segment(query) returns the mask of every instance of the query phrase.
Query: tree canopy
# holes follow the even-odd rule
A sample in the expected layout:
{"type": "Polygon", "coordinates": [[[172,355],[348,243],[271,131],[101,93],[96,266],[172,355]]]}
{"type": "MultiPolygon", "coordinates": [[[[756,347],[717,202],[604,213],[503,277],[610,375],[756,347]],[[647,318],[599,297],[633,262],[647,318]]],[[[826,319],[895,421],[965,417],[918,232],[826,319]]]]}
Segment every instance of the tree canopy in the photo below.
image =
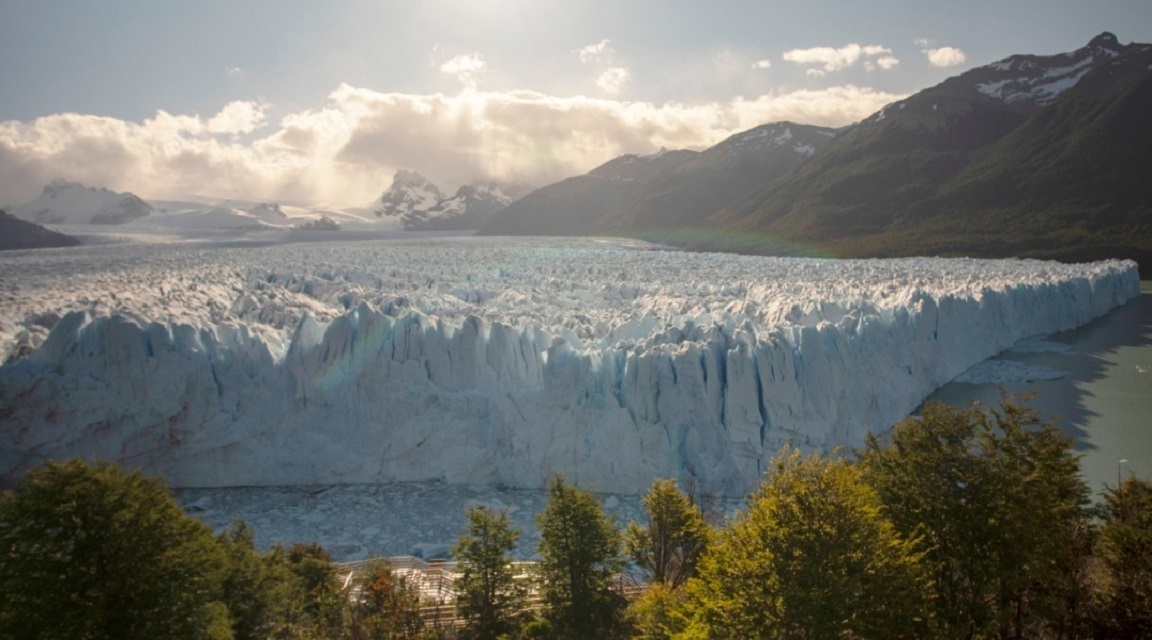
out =
{"type": "Polygon", "coordinates": [[[125,473],[113,464],[74,461],[50,462],[28,472],[19,488],[0,495],[0,637],[15,639],[122,640],[226,638],[231,636],[227,609],[221,601],[226,558],[207,525],[185,515],[161,482],[136,473],[125,473]]]}
{"type": "Polygon", "coordinates": [[[1074,579],[1079,537],[1086,526],[1088,491],[1079,474],[1078,457],[1072,452],[1070,439],[1018,400],[1005,396],[999,407],[986,411],[975,405],[960,409],[937,403],[926,404],[921,417],[907,419],[894,427],[888,444],[871,435],[860,455],[865,479],[882,497],[885,512],[904,536],[923,536],[935,584],[937,619],[947,636],[956,638],[1019,637],[1033,624],[1069,625],[1076,621],[1061,620],[1069,610],[1066,598],[1076,597],[1074,579]]]}
{"type": "Polygon", "coordinates": [[[922,638],[931,634],[927,594],[930,584],[921,565],[922,556],[914,540],[903,538],[882,514],[879,495],[863,482],[859,468],[844,460],[802,456],[796,451],[780,453],[757,492],[749,498],[746,511],[738,512],[701,560],[698,576],[689,582],[690,597],[686,607],[687,629],[679,638],[922,638]]]}
{"type": "Polygon", "coordinates": [[[613,579],[623,566],[620,529],[605,515],[599,502],[591,492],[566,484],[563,478],[557,474],[549,483],[549,502],[537,518],[541,537],[538,549],[540,556],[539,570],[547,617],[556,632],[563,637],[578,638],[610,637],[618,623],[623,604],[613,588],[613,579]]]}
{"type": "Polygon", "coordinates": [[[673,589],[680,588],[694,573],[697,561],[706,548],[710,537],[710,531],[700,511],[678,487],[674,479],[657,479],[642,499],[649,519],[645,527],[630,521],[625,531],[625,546],[633,562],[645,571],[650,582],[663,584],[673,589]]]}
{"type": "Polygon", "coordinates": [[[525,603],[526,587],[517,581],[514,568],[508,555],[514,548],[521,532],[512,527],[506,510],[496,512],[484,506],[476,506],[467,511],[468,524],[466,532],[459,536],[454,554],[461,564],[460,576],[455,581],[457,595],[456,608],[465,621],[465,634],[478,640],[493,640],[513,630],[525,603]]]}
{"type": "Polygon", "coordinates": [[[1152,483],[1136,478],[1128,478],[1106,495],[1104,510],[1105,521],[1096,542],[1095,551],[1101,565],[1097,596],[1099,610],[1097,636],[1103,638],[1152,638],[1152,483]]]}

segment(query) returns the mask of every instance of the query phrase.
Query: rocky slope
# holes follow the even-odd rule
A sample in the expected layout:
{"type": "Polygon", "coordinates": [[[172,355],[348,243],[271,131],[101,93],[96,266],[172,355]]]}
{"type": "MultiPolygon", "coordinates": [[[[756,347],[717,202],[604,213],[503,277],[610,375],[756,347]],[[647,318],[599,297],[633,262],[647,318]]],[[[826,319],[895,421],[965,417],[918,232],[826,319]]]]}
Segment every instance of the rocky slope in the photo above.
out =
{"type": "Polygon", "coordinates": [[[643,194],[650,183],[665,171],[695,157],[697,152],[683,150],[663,151],[645,157],[631,154],[616,158],[582,176],[573,177],[536,190],[494,215],[480,230],[480,235],[584,235],[594,233],[603,219],[643,194]]]}
{"type": "Polygon", "coordinates": [[[1144,277],[1152,277],[1152,180],[1147,179],[1152,150],[1152,45],[1122,43],[1111,33],[1102,33],[1078,50],[1056,55],[1017,55],[968,71],[886,107],[856,125],[837,131],[787,123],[761,126],[659,170],[645,180],[622,184],[596,179],[595,172],[543,188],[496,215],[481,233],[624,235],[693,248],[779,255],[829,255],[845,257],[885,257],[917,255],[1054,258],[1070,262],[1123,257],[1139,261],[1144,277]]]}
{"type": "MultiPolygon", "coordinates": [[[[1140,260],[1146,276],[1152,268],[1152,181],[1147,180],[1147,168],[1152,164],[1152,46],[1140,44],[1121,45],[1112,34],[1101,34],[1080,50],[1053,56],[1019,55],[967,72],[889,106],[842,134],[822,153],[787,178],[768,185],[741,205],[717,211],[703,221],[746,237],[784,238],[795,246],[842,256],[959,255],[990,257],[1015,256],[1079,260],[1118,257],[1140,260]]],[[[751,244],[722,248],[757,251],[751,244]]]]}
{"type": "Polygon", "coordinates": [[[0,250],[25,249],[74,246],[81,244],[79,240],[70,236],[49,230],[39,225],[25,221],[0,211],[0,250]]]}

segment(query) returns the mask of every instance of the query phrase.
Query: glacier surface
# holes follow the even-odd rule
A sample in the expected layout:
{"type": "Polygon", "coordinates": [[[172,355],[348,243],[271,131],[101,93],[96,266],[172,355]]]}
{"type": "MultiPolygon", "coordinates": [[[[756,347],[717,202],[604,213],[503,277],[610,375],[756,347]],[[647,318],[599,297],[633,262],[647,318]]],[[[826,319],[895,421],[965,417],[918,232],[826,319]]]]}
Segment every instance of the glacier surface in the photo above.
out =
{"type": "Polygon", "coordinates": [[[119,244],[0,256],[0,482],[10,483],[40,461],[76,455],[118,460],[184,487],[369,483],[436,480],[457,484],[534,488],[556,472],[605,492],[638,493],[656,477],[678,477],[700,489],[734,496],[753,488],[773,455],[785,444],[823,451],[860,444],[867,430],[883,431],[913,410],[932,390],[1022,339],[1077,327],[1139,294],[1136,264],[1127,261],[1072,265],[1038,261],[957,259],[843,260],[770,258],[668,251],[631,241],[459,237],[437,240],[244,246],[119,244]]]}

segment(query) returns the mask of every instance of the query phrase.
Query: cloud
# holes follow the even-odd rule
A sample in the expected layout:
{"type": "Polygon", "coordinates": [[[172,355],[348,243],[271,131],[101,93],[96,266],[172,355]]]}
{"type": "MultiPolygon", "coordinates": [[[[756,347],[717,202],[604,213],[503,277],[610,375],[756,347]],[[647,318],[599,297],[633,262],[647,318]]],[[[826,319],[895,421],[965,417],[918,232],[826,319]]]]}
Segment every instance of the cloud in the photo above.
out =
{"type": "Polygon", "coordinates": [[[242,77],[246,74],[243,69],[239,67],[233,67],[228,69],[226,73],[229,77],[236,78],[242,77]]]}
{"type": "Polygon", "coordinates": [[[923,51],[932,65],[938,67],[948,67],[960,65],[966,63],[966,55],[962,50],[952,47],[940,47],[942,48],[927,49],[923,51]]]}
{"type": "Polygon", "coordinates": [[[207,121],[204,126],[204,131],[213,134],[231,134],[236,135],[250,133],[266,125],[266,106],[261,103],[246,101],[235,101],[228,104],[216,115],[207,121]]]}
{"type": "Polygon", "coordinates": [[[931,42],[928,38],[917,38],[913,41],[916,46],[925,48],[929,46],[931,42]]]}
{"type": "Polygon", "coordinates": [[[884,56],[877,59],[876,63],[881,69],[890,70],[899,65],[900,61],[896,58],[892,56],[884,56]]]}
{"type": "Polygon", "coordinates": [[[617,95],[630,78],[630,73],[625,69],[621,67],[613,67],[608,69],[597,78],[596,83],[602,90],[611,95],[617,95]]]}
{"type": "Polygon", "coordinates": [[[582,63],[598,62],[599,71],[592,76],[594,83],[602,91],[613,96],[618,95],[630,78],[630,72],[624,67],[613,65],[614,52],[610,45],[610,39],[602,39],[600,42],[583,47],[574,51],[582,63]]]}
{"type": "Polygon", "coordinates": [[[787,61],[803,65],[821,65],[824,72],[832,72],[855,65],[863,57],[874,57],[892,53],[890,49],[877,45],[861,45],[852,43],[839,48],[825,47],[817,47],[806,49],[796,49],[787,51],[782,54],[782,58],[787,61]]]}
{"type": "Polygon", "coordinates": [[[883,56],[874,60],[867,60],[863,62],[863,66],[867,72],[873,72],[878,68],[884,70],[890,70],[899,65],[900,60],[892,56],[883,56]]]}
{"type": "Polygon", "coordinates": [[[483,179],[517,179],[541,185],[582,173],[622,153],[648,153],[663,147],[700,149],[759,124],[782,120],[836,126],[858,121],[903,96],[850,85],[812,91],[776,92],[753,98],[693,104],[644,102],[576,96],[558,97],[527,91],[489,92],[466,90],[455,95],[386,93],[341,84],[320,107],[291,112],[276,122],[267,121],[268,104],[233,101],[209,117],[159,112],[140,122],[80,114],[57,114],[28,121],[0,121],[0,201],[14,203],[31,200],[45,183],[58,177],[155,198],[175,198],[194,193],[232,198],[322,204],[361,204],[379,195],[397,168],[412,168],[445,185],[483,179]]]}
{"type": "Polygon", "coordinates": [[[751,68],[755,70],[761,70],[771,68],[771,61],[767,59],[761,59],[763,60],[758,60],[752,63],[751,68]]]}
{"type": "Polygon", "coordinates": [[[440,65],[439,70],[446,74],[455,76],[464,86],[475,88],[478,77],[484,74],[487,70],[487,64],[479,53],[457,55],[440,65]]]}
{"type": "Polygon", "coordinates": [[[598,43],[585,46],[575,51],[582,63],[586,63],[592,61],[600,59],[601,55],[612,52],[608,46],[610,43],[610,39],[603,39],[598,43]]]}

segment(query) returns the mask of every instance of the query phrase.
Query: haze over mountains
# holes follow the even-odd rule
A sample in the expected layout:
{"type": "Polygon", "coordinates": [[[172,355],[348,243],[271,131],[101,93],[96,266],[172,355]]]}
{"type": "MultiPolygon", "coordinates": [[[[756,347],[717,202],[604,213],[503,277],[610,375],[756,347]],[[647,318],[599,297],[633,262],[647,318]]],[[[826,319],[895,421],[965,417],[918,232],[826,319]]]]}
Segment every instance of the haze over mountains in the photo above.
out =
{"type": "Polygon", "coordinates": [[[495,213],[532,190],[530,186],[520,183],[507,184],[494,182],[460,186],[450,197],[416,171],[401,170],[396,173],[390,186],[382,195],[375,213],[382,220],[395,221],[405,230],[474,230],[479,228],[495,213]]]}
{"type": "Polygon", "coordinates": [[[592,187],[577,195],[572,180],[545,187],[493,217],[480,233],[618,234],[668,242],[692,248],[778,254],[828,254],[847,257],[918,255],[1023,256],[1076,260],[1116,257],[1133,258],[1152,269],[1152,181],[1147,180],[1152,154],[1152,45],[1122,44],[1105,32],[1077,51],[1051,56],[1018,55],[969,71],[887,107],[819,144],[832,131],[787,124],[767,125],[734,137],[684,162],[663,169],[605,207],[605,194],[592,187]],[[730,147],[741,139],[750,142],[758,131],[773,141],[790,131],[796,143],[755,147],[757,153],[741,155],[730,147]],[[782,154],[769,162],[763,159],[770,148],[782,154]],[[572,211],[603,211],[576,219],[572,211]]]}
{"type": "Polygon", "coordinates": [[[55,180],[43,188],[41,195],[30,202],[11,208],[10,213],[19,218],[38,224],[74,225],[81,224],[122,224],[151,215],[154,211],[153,207],[132,193],[117,193],[101,188],[90,188],[80,184],[61,180],[55,180]]]}
{"type": "Polygon", "coordinates": [[[665,151],[649,156],[624,156],[611,161],[586,174],[540,189],[497,214],[480,232],[487,235],[516,234],[568,235],[628,233],[638,229],[673,228],[694,224],[716,211],[735,204],[744,194],[795,169],[830,142],[835,133],[834,129],[784,122],[763,125],[735,135],[703,152],[665,151]]]}
{"type": "Polygon", "coordinates": [[[778,255],[1036,257],[1076,261],[1127,257],[1140,261],[1146,278],[1152,270],[1152,182],[1147,179],[1152,149],[1152,45],[1119,43],[1114,35],[1104,32],[1076,51],[1051,56],[1017,55],[968,71],[886,107],[855,125],[834,129],[787,122],[766,124],[732,136],[705,151],[676,150],[618,157],[586,173],[534,190],[521,183],[478,182],[447,192],[412,170],[399,170],[376,203],[360,209],[337,211],[247,203],[147,203],[136,196],[53,181],[34,202],[8,209],[14,216],[42,224],[143,224],[201,229],[218,228],[268,229],[302,227],[326,217],[340,227],[409,230],[478,230],[483,235],[614,235],[636,237],[689,248],[778,255]]]}

